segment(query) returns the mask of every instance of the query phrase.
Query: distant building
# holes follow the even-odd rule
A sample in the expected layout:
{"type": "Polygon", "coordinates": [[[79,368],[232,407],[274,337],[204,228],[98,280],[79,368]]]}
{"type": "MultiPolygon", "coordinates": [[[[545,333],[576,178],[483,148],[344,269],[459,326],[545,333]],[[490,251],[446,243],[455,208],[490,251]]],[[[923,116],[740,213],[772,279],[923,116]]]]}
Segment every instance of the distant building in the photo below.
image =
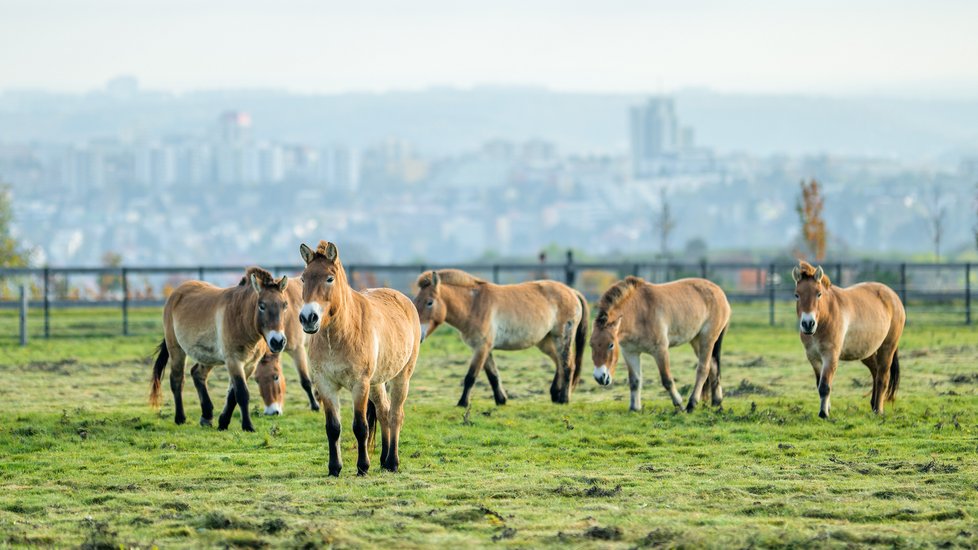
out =
{"type": "MultiPolygon", "coordinates": [[[[654,167],[664,158],[675,155],[679,151],[680,143],[684,136],[680,135],[673,99],[665,97],[652,97],[643,105],[633,107],[630,111],[630,134],[633,171],[633,177],[642,178],[656,172],[654,167]]],[[[689,138],[693,137],[690,131],[689,138]]]]}
{"type": "Polygon", "coordinates": [[[250,114],[240,111],[226,111],[219,116],[218,123],[218,138],[221,143],[228,145],[241,146],[251,141],[251,132],[252,120],[250,114]]]}

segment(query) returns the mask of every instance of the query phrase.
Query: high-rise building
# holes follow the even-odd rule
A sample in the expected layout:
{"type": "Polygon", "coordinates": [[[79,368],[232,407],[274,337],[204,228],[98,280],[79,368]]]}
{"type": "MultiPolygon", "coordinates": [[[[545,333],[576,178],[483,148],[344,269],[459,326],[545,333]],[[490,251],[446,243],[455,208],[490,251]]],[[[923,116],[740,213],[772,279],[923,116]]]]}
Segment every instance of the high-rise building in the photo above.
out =
{"type": "Polygon", "coordinates": [[[666,97],[652,97],[643,105],[633,107],[630,112],[631,149],[634,177],[648,176],[655,172],[654,168],[663,158],[676,154],[679,148],[681,139],[673,99],[666,97]]]}

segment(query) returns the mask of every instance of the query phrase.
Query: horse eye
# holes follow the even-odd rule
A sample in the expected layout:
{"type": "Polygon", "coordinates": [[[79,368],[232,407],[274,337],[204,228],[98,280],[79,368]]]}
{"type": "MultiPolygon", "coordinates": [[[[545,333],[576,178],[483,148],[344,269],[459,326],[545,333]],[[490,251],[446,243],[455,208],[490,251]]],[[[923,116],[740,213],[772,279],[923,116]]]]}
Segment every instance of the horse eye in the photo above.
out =
{"type": "Polygon", "coordinates": [[[433,300],[428,300],[426,304],[427,307],[432,307],[434,302],[433,300]]]}
{"type": "Polygon", "coordinates": [[[329,276],[325,279],[328,284],[332,284],[334,282],[334,278],[333,276],[329,276]]]}
{"type": "Polygon", "coordinates": [[[263,303],[259,303],[258,305],[258,309],[261,311],[263,311],[266,309],[266,305],[263,303]]]}
{"type": "Polygon", "coordinates": [[[796,300],[800,299],[800,298],[799,294],[795,293],[794,296],[794,297],[796,300]]]}
{"type": "Polygon", "coordinates": [[[610,343],[608,346],[608,350],[612,350],[614,347],[614,343],[610,343]]]}
{"type": "Polygon", "coordinates": [[[822,297],[822,293],[820,292],[817,293],[817,298],[821,298],[822,297]]]}
{"type": "Polygon", "coordinates": [[[274,378],[274,381],[277,382],[278,382],[280,378],[279,377],[277,374],[274,378]]]}

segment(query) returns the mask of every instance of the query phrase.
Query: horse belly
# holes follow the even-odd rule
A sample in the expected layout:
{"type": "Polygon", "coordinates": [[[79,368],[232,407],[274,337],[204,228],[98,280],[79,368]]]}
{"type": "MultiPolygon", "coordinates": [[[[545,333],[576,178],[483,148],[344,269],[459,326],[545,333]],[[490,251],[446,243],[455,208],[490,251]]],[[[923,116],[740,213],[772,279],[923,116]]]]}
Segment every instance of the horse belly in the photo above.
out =
{"type": "Polygon", "coordinates": [[[493,349],[504,350],[520,350],[529,348],[534,346],[547,337],[550,331],[546,329],[507,326],[502,324],[496,326],[493,342],[493,349]]]}
{"type": "Polygon", "coordinates": [[[840,360],[847,361],[861,360],[872,355],[880,348],[886,335],[886,331],[849,330],[845,337],[840,355],[840,360]]]}
{"type": "Polygon", "coordinates": [[[188,356],[200,363],[206,365],[213,365],[220,364],[225,362],[224,352],[221,341],[214,332],[210,332],[191,334],[184,333],[183,335],[179,329],[176,332],[178,341],[188,356]]]}

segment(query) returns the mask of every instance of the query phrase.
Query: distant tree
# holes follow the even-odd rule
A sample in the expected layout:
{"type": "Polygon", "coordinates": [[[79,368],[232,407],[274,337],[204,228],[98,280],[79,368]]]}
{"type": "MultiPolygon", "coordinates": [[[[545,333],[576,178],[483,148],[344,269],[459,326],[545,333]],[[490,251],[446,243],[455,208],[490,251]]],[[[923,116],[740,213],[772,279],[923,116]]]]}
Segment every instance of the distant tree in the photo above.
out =
{"type": "Polygon", "coordinates": [[[12,227],[13,220],[12,201],[9,187],[5,185],[0,185],[0,266],[7,267],[23,267],[27,265],[29,257],[26,251],[23,250],[12,235],[12,227]]]}
{"type": "Polygon", "coordinates": [[[687,259],[696,260],[705,260],[707,256],[708,248],[706,241],[703,238],[697,237],[687,241],[684,248],[684,254],[687,259]]]}
{"type": "Polygon", "coordinates": [[[669,202],[666,187],[660,188],[660,209],[655,218],[653,226],[660,239],[660,256],[663,258],[669,258],[669,238],[676,226],[676,221],[671,212],[671,207],[669,202]]]}
{"type": "Polygon", "coordinates": [[[824,199],[821,194],[821,187],[815,178],[806,183],[803,179],[800,185],[801,193],[796,205],[796,209],[801,223],[801,237],[806,250],[802,254],[815,261],[822,261],[825,257],[827,234],[825,222],[823,217],[824,199]]]}
{"type": "Polygon", "coordinates": [[[934,252],[935,262],[941,263],[941,245],[946,227],[947,207],[944,195],[943,189],[939,184],[935,184],[930,189],[931,193],[928,201],[925,207],[925,215],[927,220],[934,252]]]}
{"type": "MultiPolygon", "coordinates": [[[[122,279],[120,275],[112,274],[102,274],[99,279],[99,287],[100,293],[103,297],[110,292],[121,291],[122,285],[122,279]]],[[[103,254],[102,259],[102,266],[108,268],[119,268],[122,264],[122,256],[114,252],[110,251],[103,254]]]]}

